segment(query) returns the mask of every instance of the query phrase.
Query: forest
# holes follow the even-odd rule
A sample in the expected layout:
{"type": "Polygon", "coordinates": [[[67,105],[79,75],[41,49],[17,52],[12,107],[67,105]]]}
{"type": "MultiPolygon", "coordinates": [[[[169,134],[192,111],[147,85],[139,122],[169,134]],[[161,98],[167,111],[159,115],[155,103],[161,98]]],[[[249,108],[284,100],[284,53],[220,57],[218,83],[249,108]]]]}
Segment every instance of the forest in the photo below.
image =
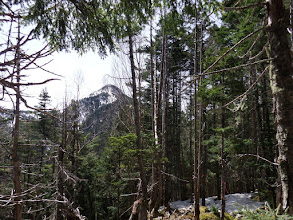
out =
{"type": "Polygon", "coordinates": [[[258,201],[267,201],[271,210],[277,210],[273,217],[254,218],[249,216],[245,219],[291,219],[293,214],[293,148],[293,109],[293,73],[292,58],[293,34],[293,1],[285,0],[222,0],[107,0],[0,0],[0,29],[1,33],[0,54],[0,92],[0,219],[57,219],[128,219],[133,220],[162,219],[162,210],[171,211],[170,202],[190,199],[193,204],[193,210],[188,217],[172,219],[203,219],[202,206],[206,206],[206,197],[215,196],[222,201],[218,219],[228,219],[225,213],[225,198],[226,194],[256,192],[258,201]],[[82,99],[77,88],[76,97],[72,99],[63,94],[59,109],[52,107],[50,91],[44,88],[40,94],[26,94],[27,89],[53,82],[61,77],[48,69],[42,60],[59,51],[76,51],[81,54],[91,50],[103,57],[114,54],[118,59],[112,78],[113,83],[82,99]],[[34,80],[30,76],[32,69],[52,76],[41,80],[34,80]],[[46,43],[35,51],[27,49],[42,39],[46,43]],[[39,105],[32,105],[28,97],[34,95],[39,105]]]}

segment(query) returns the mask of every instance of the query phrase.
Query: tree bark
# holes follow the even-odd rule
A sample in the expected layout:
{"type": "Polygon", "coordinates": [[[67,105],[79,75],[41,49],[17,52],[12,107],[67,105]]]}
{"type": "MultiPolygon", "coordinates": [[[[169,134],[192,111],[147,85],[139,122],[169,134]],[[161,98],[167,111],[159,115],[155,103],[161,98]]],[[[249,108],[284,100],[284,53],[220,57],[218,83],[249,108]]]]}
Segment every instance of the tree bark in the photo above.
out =
{"type": "MultiPolygon", "coordinates": [[[[162,169],[165,174],[167,170],[167,160],[166,162],[167,154],[167,122],[168,116],[167,118],[168,110],[168,84],[167,73],[166,66],[167,68],[166,61],[166,45],[165,47],[166,41],[166,36],[164,35],[163,57],[162,64],[162,76],[163,74],[162,83],[162,150],[164,161],[162,164],[162,169]]],[[[169,205],[169,187],[168,189],[169,184],[167,180],[168,176],[164,174],[163,177],[164,184],[163,185],[163,192],[164,204],[167,208],[169,205]]]]}
{"type": "Polygon", "coordinates": [[[157,202],[160,203],[159,193],[160,185],[160,178],[159,178],[161,170],[160,165],[160,159],[158,149],[157,150],[158,144],[158,124],[157,103],[157,95],[156,76],[154,68],[154,48],[153,41],[152,28],[153,30],[152,22],[153,22],[151,17],[150,26],[150,64],[151,82],[152,94],[151,98],[152,104],[152,129],[154,141],[154,149],[153,158],[154,162],[152,166],[152,192],[150,206],[151,216],[153,217],[157,217],[159,213],[158,212],[159,205],[156,205],[157,202]]]}
{"type": "MultiPolygon", "coordinates": [[[[57,167],[57,192],[58,197],[57,197],[59,201],[63,201],[64,200],[63,195],[64,197],[64,188],[63,183],[64,185],[63,176],[63,169],[64,153],[66,149],[67,141],[67,122],[68,116],[66,99],[65,97],[64,110],[64,111],[62,115],[62,139],[60,144],[58,148],[57,167]]],[[[56,220],[63,220],[63,211],[64,206],[62,203],[58,203],[57,206],[56,220]]]]}
{"type": "Polygon", "coordinates": [[[225,200],[226,187],[225,170],[225,149],[224,140],[225,136],[224,135],[225,121],[225,117],[223,109],[221,109],[222,119],[221,125],[222,129],[221,140],[221,220],[224,220],[225,216],[226,201],[225,200]]]}
{"type": "Polygon", "coordinates": [[[129,57],[131,66],[132,86],[132,91],[134,112],[134,116],[136,135],[137,137],[136,142],[138,153],[138,161],[141,184],[142,191],[141,202],[139,213],[139,219],[142,220],[146,220],[147,218],[147,184],[144,163],[142,153],[143,148],[142,144],[141,131],[141,124],[140,119],[139,106],[137,96],[136,76],[135,71],[134,57],[133,44],[133,34],[131,28],[131,20],[129,16],[127,16],[127,20],[128,24],[127,28],[129,44],[129,57]]]}
{"type": "MultiPolygon", "coordinates": [[[[204,146],[203,144],[202,155],[202,173],[201,178],[202,182],[201,187],[201,197],[202,201],[201,205],[204,206],[206,206],[206,187],[207,169],[207,156],[208,158],[207,146],[204,146]]],[[[206,111],[204,107],[202,110],[202,120],[205,124],[206,123],[206,119],[205,115],[206,111]]],[[[202,128],[202,137],[204,141],[205,132],[205,128],[202,128]]]]}
{"type": "MultiPolygon", "coordinates": [[[[195,220],[199,220],[200,213],[199,204],[199,200],[198,191],[199,185],[197,179],[199,179],[198,172],[199,166],[198,161],[198,157],[199,153],[198,151],[198,147],[197,120],[197,104],[198,106],[197,99],[197,80],[195,80],[194,83],[194,156],[194,206],[194,218],[195,220]]],[[[197,45],[198,41],[197,26],[198,19],[197,14],[197,2],[196,0],[195,7],[195,20],[194,41],[194,45],[195,43],[194,50],[194,76],[198,75],[197,74],[198,63],[197,60],[197,45]]]]}
{"type": "Polygon", "coordinates": [[[279,154],[278,161],[278,170],[280,175],[282,188],[282,206],[283,210],[289,207],[289,213],[293,215],[293,137],[293,79],[293,70],[291,61],[292,57],[291,56],[287,33],[287,22],[288,18],[286,17],[284,2],[281,0],[267,0],[268,20],[268,36],[270,47],[270,55],[273,59],[270,64],[270,81],[273,98],[275,116],[276,136],[279,154]]]}
{"type": "MultiPolygon", "coordinates": [[[[17,220],[21,220],[22,218],[22,206],[20,202],[21,198],[20,196],[21,192],[21,183],[20,179],[21,171],[18,152],[19,140],[19,134],[20,112],[20,87],[18,84],[16,87],[16,98],[14,116],[13,142],[12,155],[11,154],[13,164],[14,178],[13,177],[14,185],[14,190],[15,198],[14,200],[15,204],[14,209],[14,218],[17,220]]],[[[20,22],[18,19],[18,43],[16,51],[16,62],[17,74],[16,79],[17,83],[20,83],[20,39],[20,22]]]]}
{"type": "Polygon", "coordinates": [[[293,48],[293,0],[290,0],[290,32],[291,30],[290,34],[291,44],[291,48],[293,48]]]}

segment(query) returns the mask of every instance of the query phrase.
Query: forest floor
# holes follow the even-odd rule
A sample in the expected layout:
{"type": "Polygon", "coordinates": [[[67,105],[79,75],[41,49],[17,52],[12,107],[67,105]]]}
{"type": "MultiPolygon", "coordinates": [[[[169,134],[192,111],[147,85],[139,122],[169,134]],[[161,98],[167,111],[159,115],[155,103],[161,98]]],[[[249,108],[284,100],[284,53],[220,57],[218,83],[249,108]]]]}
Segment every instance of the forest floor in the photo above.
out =
{"type": "MultiPolygon", "coordinates": [[[[256,193],[236,193],[234,194],[230,194],[225,196],[226,202],[226,210],[227,215],[225,219],[235,219],[236,214],[242,210],[247,209],[251,210],[259,208],[264,207],[265,203],[256,201],[253,199],[256,195],[256,193]]],[[[171,202],[170,207],[172,211],[166,211],[162,206],[160,209],[160,213],[163,215],[154,220],[167,219],[193,219],[193,203],[191,203],[189,199],[184,201],[179,201],[171,202]]],[[[204,220],[213,219],[219,219],[219,212],[221,209],[221,200],[217,200],[216,196],[206,198],[206,207],[201,206],[200,211],[201,214],[200,219],[204,220]]]]}

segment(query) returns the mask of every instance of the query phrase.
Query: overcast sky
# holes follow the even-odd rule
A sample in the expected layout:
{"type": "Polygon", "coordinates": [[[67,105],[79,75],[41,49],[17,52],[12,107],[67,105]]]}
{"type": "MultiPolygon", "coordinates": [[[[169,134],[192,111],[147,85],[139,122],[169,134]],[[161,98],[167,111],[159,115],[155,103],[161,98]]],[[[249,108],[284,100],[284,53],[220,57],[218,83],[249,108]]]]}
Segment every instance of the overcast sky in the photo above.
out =
{"type": "MultiPolygon", "coordinates": [[[[52,101],[52,107],[61,106],[67,90],[67,95],[68,101],[76,97],[77,94],[76,81],[80,81],[80,98],[86,97],[91,93],[100,89],[108,83],[106,75],[111,75],[112,69],[112,62],[113,56],[109,56],[103,59],[97,53],[89,52],[81,56],[74,51],[70,52],[54,52],[51,56],[37,60],[38,66],[50,62],[43,68],[49,71],[62,76],[60,77],[53,75],[39,69],[32,69],[22,72],[21,75],[26,75],[22,78],[22,82],[40,82],[52,78],[58,78],[59,80],[49,82],[44,85],[34,86],[30,86],[25,89],[22,86],[22,91],[26,98],[30,106],[35,106],[39,103],[38,98],[42,90],[46,87],[52,101]],[[77,78],[82,78],[82,80],[78,80],[77,78]]],[[[28,55],[35,53],[44,47],[46,41],[35,39],[25,44],[21,49],[28,55]]],[[[9,25],[5,23],[4,25],[0,27],[0,41],[1,49],[4,49],[8,36],[9,25]]],[[[10,35],[10,41],[16,44],[17,29],[14,26],[10,35]]],[[[1,105],[12,109],[12,104],[9,98],[8,97],[3,101],[1,101],[1,105]]],[[[22,27],[21,31],[24,36],[31,31],[31,27],[22,27]]],[[[1,61],[6,58],[2,54],[0,57],[1,61]]]]}
{"type": "Polygon", "coordinates": [[[53,106],[61,104],[65,96],[66,90],[68,99],[76,98],[78,89],[76,84],[80,85],[80,98],[86,97],[91,93],[98,90],[107,84],[108,78],[106,75],[111,75],[112,67],[112,56],[109,56],[102,60],[98,54],[99,53],[90,52],[81,56],[75,52],[65,53],[67,52],[54,53],[50,59],[53,59],[49,64],[45,66],[46,69],[54,73],[63,76],[61,77],[55,76],[40,70],[34,71],[30,74],[30,79],[34,81],[42,81],[51,78],[58,78],[59,80],[49,82],[41,86],[36,86],[27,90],[26,93],[35,97],[31,101],[35,106],[38,102],[37,98],[43,89],[46,87],[48,92],[51,97],[53,106]]]}

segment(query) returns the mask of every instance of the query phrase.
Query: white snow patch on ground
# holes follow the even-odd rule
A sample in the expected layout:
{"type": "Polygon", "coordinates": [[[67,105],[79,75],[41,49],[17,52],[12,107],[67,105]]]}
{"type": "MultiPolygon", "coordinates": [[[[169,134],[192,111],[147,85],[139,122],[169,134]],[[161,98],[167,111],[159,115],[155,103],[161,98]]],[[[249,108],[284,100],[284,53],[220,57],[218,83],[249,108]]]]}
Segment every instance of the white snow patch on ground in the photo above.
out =
{"type": "Polygon", "coordinates": [[[172,202],[170,203],[170,207],[173,209],[179,209],[192,207],[192,205],[194,204],[190,203],[190,199],[188,200],[182,201],[178,201],[172,202]]]}
{"type": "MultiPolygon", "coordinates": [[[[237,193],[233,194],[230,194],[225,196],[226,202],[226,209],[225,211],[231,214],[232,213],[237,212],[242,209],[244,209],[243,207],[250,209],[256,209],[264,206],[265,203],[252,200],[252,197],[257,194],[255,193],[237,193]]],[[[170,207],[173,209],[178,209],[191,210],[193,206],[193,203],[190,203],[190,200],[186,200],[184,201],[179,201],[171,202],[170,207]]],[[[216,198],[218,197],[215,196],[206,198],[206,205],[209,209],[213,206],[217,208],[219,211],[221,208],[221,200],[217,200],[216,198]]]]}

